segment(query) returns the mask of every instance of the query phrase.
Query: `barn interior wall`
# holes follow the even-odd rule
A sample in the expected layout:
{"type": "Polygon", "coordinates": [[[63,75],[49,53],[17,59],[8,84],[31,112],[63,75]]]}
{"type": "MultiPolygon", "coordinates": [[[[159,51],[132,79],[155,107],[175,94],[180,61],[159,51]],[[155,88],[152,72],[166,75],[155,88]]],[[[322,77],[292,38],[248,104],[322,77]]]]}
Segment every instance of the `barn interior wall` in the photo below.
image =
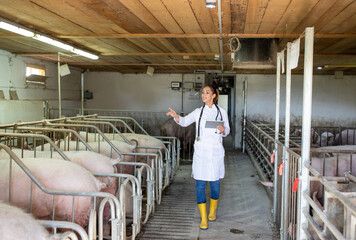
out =
{"type": "Polygon", "coordinates": [[[93,99],[86,100],[85,107],[91,109],[105,109],[128,110],[139,110],[155,112],[167,112],[169,107],[179,112],[189,112],[202,105],[200,93],[191,88],[194,82],[201,82],[204,86],[204,75],[186,74],[155,74],[152,76],[145,74],[125,74],[109,72],[87,72],[85,75],[85,84],[84,89],[93,93],[93,99]],[[182,99],[182,88],[179,90],[172,90],[171,86],[171,82],[183,82],[183,102],[182,99]]]}
{"type": "MultiPolygon", "coordinates": [[[[0,50],[0,88],[4,93],[6,101],[0,99],[0,104],[7,104],[1,109],[9,109],[9,104],[14,106],[15,100],[13,103],[9,102],[10,98],[9,94],[9,90],[16,90],[19,99],[18,104],[26,106],[32,106],[37,108],[38,104],[29,104],[23,102],[45,101],[49,102],[50,107],[58,107],[58,95],[57,64],[26,57],[16,56],[6,51],[0,50]],[[45,67],[46,71],[46,76],[48,76],[46,86],[28,85],[25,84],[25,64],[31,64],[45,67]]],[[[78,69],[70,67],[71,74],[61,77],[62,108],[76,108],[80,107],[80,85],[81,87],[80,77],[81,71],[78,69]]],[[[35,120],[39,120],[43,118],[43,115],[37,117],[29,118],[21,114],[17,111],[17,119],[22,121],[35,120]]],[[[4,118],[4,122],[8,122],[8,120],[4,118]]],[[[10,117],[11,121],[15,118],[10,117]]]]}
{"type": "MultiPolygon", "coordinates": [[[[356,75],[344,75],[342,79],[335,79],[334,75],[313,75],[312,122],[312,126],[356,126],[356,103],[355,99],[356,81],[356,75]]],[[[242,92],[244,79],[248,81],[247,100],[247,115],[248,119],[269,122],[275,122],[275,116],[276,80],[276,75],[253,75],[255,74],[245,75],[236,75],[236,85],[235,89],[236,97],[236,104],[237,122],[241,122],[242,118],[243,100],[242,92]]],[[[291,94],[291,125],[301,125],[302,121],[303,87],[303,75],[292,75],[291,94]]],[[[285,75],[281,75],[281,82],[280,124],[284,124],[285,114],[285,100],[286,96],[285,75]]],[[[236,124],[235,146],[239,147],[241,143],[241,125],[236,124]]]]}

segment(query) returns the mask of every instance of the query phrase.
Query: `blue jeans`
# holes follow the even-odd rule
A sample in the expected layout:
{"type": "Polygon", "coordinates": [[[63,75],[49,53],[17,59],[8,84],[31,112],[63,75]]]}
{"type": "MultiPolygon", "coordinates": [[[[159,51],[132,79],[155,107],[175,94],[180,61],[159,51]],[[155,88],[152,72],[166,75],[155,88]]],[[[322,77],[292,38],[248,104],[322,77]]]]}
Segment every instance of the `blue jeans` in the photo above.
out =
{"type": "MultiPolygon", "coordinates": [[[[196,180],[195,188],[196,194],[196,199],[198,204],[202,203],[206,203],[206,195],[205,191],[206,187],[206,181],[198,180],[196,180]]],[[[209,182],[210,186],[210,198],[215,199],[215,200],[219,199],[220,187],[220,180],[216,180],[218,181],[211,181],[209,182]]]]}

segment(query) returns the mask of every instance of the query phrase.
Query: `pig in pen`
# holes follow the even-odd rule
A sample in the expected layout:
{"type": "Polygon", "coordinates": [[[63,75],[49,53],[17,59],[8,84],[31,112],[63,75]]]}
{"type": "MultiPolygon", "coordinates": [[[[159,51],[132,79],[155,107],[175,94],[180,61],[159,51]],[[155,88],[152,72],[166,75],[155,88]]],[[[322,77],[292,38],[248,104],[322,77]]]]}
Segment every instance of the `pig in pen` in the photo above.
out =
{"type": "MultiPolygon", "coordinates": [[[[112,159],[92,151],[67,151],[63,152],[47,137],[42,135],[28,134],[8,134],[4,133],[0,135],[1,137],[9,139],[2,139],[9,144],[17,142],[30,142],[34,143],[39,141],[33,140],[31,138],[44,138],[48,143],[44,144],[49,147],[48,151],[40,151],[41,146],[37,147],[34,145],[34,151],[12,148],[20,157],[45,157],[57,159],[64,159],[72,161],[78,164],[93,173],[93,174],[107,185],[102,191],[111,193],[117,196],[124,205],[122,207],[123,212],[122,214],[125,218],[125,214],[129,213],[126,223],[130,224],[129,230],[132,224],[132,232],[131,236],[134,238],[140,231],[142,211],[141,198],[142,200],[141,180],[140,176],[140,181],[134,176],[126,174],[117,174],[115,168],[118,166],[128,165],[131,163],[120,162],[120,159],[112,159]]],[[[130,167],[138,167],[137,172],[142,176],[144,172],[148,171],[147,186],[147,205],[145,221],[146,222],[149,215],[153,212],[154,204],[152,171],[148,165],[136,163],[132,163],[130,167]]],[[[107,236],[109,235],[110,227],[108,219],[110,219],[110,210],[109,206],[105,206],[104,211],[104,232],[99,229],[99,233],[102,232],[107,236]]],[[[48,128],[47,131],[65,131],[69,132],[74,130],[64,129],[52,129],[48,128]]],[[[43,131],[40,127],[38,130],[43,131]]],[[[20,144],[14,144],[17,146],[20,144]]]]}
{"type": "MultiPolygon", "coordinates": [[[[2,201],[9,202],[13,205],[20,207],[28,212],[32,213],[35,217],[43,219],[49,219],[74,222],[87,229],[89,233],[94,233],[95,226],[96,204],[103,198],[102,204],[109,200],[111,203],[111,216],[116,224],[111,226],[115,229],[115,238],[119,238],[123,233],[123,223],[120,202],[112,195],[108,193],[99,192],[104,185],[93,176],[90,172],[78,165],[67,161],[44,158],[28,158],[20,160],[7,146],[0,144],[0,148],[2,151],[0,182],[1,192],[0,196],[2,201]],[[116,223],[122,222],[122,224],[116,223]]],[[[97,216],[102,216],[103,212],[99,211],[97,216]]],[[[100,222],[98,228],[102,228],[100,222]]]]}

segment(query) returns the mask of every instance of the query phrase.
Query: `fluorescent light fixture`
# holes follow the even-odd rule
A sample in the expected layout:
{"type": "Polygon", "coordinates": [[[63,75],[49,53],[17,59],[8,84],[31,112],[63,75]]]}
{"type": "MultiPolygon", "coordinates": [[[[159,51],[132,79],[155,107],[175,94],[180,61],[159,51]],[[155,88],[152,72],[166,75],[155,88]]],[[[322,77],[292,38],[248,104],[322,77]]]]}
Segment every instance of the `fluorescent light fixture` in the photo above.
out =
{"type": "Polygon", "coordinates": [[[206,0],[206,7],[209,8],[215,8],[216,6],[216,0],[206,0]]]}
{"type": "Polygon", "coordinates": [[[30,31],[2,21],[0,21],[0,28],[9,31],[28,37],[32,37],[32,38],[37,40],[51,45],[60,48],[77,54],[91,59],[96,60],[99,58],[98,56],[84,51],[76,48],[67,44],[63,43],[48,37],[39,34],[35,34],[35,33],[30,31]]]}
{"type": "Polygon", "coordinates": [[[37,40],[51,45],[59,48],[64,49],[68,51],[71,51],[75,48],[71,46],[60,42],[42,35],[36,34],[33,38],[37,40]]]}
{"type": "Polygon", "coordinates": [[[318,70],[322,70],[324,68],[322,66],[318,66],[317,68],[318,70]]]}
{"type": "Polygon", "coordinates": [[[34,33],[32,32],[18,27],[7,23],[2,21],[0,23],[0,28],[4,29],[5,30],[13,32],[27,37],[33,37],[34,35],[34,33]]]}
{"type": "Polygon", "coordinates": [[[98,56],[84,51],[79,49],[73,48],[74,49],[70,51],[72,52],[82,56],[95,60],[97,60],[99,57],[98,56]]]}

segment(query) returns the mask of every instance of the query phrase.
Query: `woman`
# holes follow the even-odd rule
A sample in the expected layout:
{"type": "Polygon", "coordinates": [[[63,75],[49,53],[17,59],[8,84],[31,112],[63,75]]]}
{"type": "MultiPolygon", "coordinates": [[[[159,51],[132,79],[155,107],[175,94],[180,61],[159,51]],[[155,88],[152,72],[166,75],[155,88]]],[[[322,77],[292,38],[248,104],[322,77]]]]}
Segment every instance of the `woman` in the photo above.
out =
{"type": "Polygon", "coordinates": [[[226,110],[218,106],[218,101],[219,93],[215,86],[211,85],[208,85],[203,88],[202,97],[204,104],[202,107],[196,109],[185,117],[179,116],[175,111],[169,108],[171,110],[165,114],[168,116],[172,116],[177,123],[182,126],[185,127],[196,121],[196,137],[194,145],[194,150],[192,171],[192,175],[196,182],[195,186],[196,198],[199,208],[201,216],[200,228],[204,230],[208,229],[208,219],[212,221],[216,220],[216,212],[220,190],[220,181],[224,176],[225,173],[224,162],[225,151],[224,151],[222,138],[227,136],[230,131],[228,116],[226,110]],[[206,205],[206,199],[205,190],[207,180],[210,184],[210,207],[209,216],[207,220],[206,205]],[[206,125],[207,121],[221,121],[224,123],[214,128],[207,128],[206,125]]]}

